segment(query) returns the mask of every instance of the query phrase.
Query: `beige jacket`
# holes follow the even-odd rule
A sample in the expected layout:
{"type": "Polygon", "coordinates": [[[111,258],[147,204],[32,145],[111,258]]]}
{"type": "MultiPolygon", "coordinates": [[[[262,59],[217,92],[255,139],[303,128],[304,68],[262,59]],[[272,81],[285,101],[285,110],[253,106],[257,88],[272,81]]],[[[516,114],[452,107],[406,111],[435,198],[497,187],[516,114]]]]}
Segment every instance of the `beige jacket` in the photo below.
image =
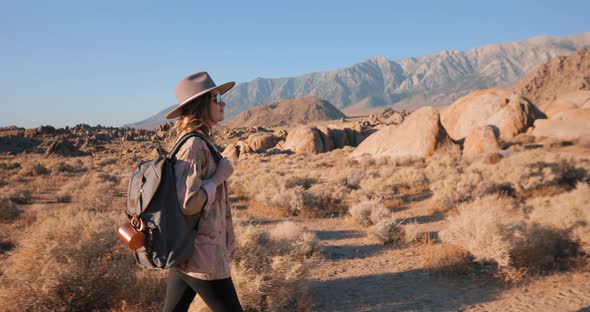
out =
{"type": "MultiPolygon", "coordinates": [[[[224,279],[230,276],[230,265],[234,252],[234,231],[231,213],[231,206],[227,191],[226,182],[216,189],[215,200],[206,202],[201,213],[197,234],[194,241],[195,249],[192,257],[177,267],[188,275],[201,279],[208,280],[224,279]]],[[[187,200],[198,193],[202,180],[210,178],[216,171],[216,163],[206,143],[198,137],[192,137],[182,146],[176,156],[177,160],[175,164],[176,182],[179,203],[186,209],[187,200]]]]}

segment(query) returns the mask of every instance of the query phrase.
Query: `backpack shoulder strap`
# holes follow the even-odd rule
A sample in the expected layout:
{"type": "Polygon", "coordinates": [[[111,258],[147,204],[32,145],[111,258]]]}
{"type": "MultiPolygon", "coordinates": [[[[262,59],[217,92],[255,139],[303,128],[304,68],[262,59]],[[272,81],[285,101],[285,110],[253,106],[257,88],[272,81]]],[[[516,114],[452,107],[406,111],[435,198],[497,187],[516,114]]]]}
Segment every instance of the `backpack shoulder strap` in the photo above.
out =
{"type": "Polygon", "coordinates": [[[175,145],[173,149],[170,154],[169,158],[174,158],[182,145],[190,138],[193,137],[198,137],[206,143],[216,162],[217,162],[223,158],[222,156],[209,140],[202,135],[196,132],[189,132],[181,137],[175,145]]]}

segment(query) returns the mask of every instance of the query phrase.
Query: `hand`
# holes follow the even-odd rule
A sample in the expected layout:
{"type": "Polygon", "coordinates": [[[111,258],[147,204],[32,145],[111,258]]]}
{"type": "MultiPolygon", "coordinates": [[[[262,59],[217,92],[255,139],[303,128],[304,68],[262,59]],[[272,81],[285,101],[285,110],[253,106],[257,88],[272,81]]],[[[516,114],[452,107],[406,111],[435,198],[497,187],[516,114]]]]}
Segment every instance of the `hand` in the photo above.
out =
{"type": "Polygon", "coordinates": [[[215,173],[211,178],[217,186],[219,186],[232,175],[234,170],[233,165],[232,165],[230,160],[226,158],[222,158],[217,164],[217,168],[215,173]]]}

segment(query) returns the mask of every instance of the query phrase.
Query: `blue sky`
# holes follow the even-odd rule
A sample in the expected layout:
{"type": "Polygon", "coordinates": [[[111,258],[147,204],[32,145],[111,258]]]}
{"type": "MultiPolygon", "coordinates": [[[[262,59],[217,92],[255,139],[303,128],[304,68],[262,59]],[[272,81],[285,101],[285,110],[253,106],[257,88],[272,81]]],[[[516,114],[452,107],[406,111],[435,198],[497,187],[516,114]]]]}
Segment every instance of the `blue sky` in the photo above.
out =
{"type": "Polygon", "coordinates": [[[441,50],[465,50],[493,43],[521,40],[538,35],[571,35],[590,31],[590,1],[333,1],[158,1],[1,1],[0,8],[0,126],[16,125],[28,128],[48,124],[58,127],[83,123],[116,126],[146,118],[175,103],[174,84],[192,72],[207,70],[218,84],[230,80],[244,82],[260,77],[285,77],[346,67],[374,56],[384,56],[392,60],[431,54],[441,50]]]}

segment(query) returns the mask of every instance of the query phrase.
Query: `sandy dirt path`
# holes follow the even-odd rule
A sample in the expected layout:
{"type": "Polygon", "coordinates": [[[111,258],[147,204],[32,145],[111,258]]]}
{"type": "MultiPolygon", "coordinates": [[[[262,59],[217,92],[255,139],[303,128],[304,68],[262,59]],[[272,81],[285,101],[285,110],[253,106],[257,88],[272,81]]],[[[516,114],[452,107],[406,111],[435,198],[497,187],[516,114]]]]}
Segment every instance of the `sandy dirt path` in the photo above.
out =
{"type": "MultiPolygon", "coordinates": [[[[526,285],[509,289],[490,283],[489,279],[472,276],[450,277],[432,275],[422,267],[420,259],[423,246],[417,245],[406,247],[402,249],[378,244],[372,237],[366,234],[365,229],[346,218],[334,218],[330,219],[311,219],[299,221],[309,230],[314,231],[324,246],[323,251],[325,259],[310,272],[309,278],[313,300],[313,311],[590,311],[590,272],[580,272],[560,273],[541,278],[537,278],[526,285]]],[[[434,221],[430,227],[438,229],[443,221],[434,221]]],[[[405,211],[406,216],[412,215],[405,211]]]]}

